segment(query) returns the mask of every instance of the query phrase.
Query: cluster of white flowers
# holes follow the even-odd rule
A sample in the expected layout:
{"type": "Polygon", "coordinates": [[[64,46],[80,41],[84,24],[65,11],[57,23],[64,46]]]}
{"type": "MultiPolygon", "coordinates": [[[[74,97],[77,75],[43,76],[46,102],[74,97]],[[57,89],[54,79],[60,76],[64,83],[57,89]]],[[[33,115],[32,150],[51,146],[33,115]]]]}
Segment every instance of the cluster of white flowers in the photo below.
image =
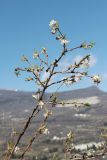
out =
{"type": "Polygon", "coordinates": [[[64,84],[69,85],[73,84],[72,83],[72,81],[68,79],[66,79],[65,81],[64,79],[64,84]]]}
{"type": "Polygon", "coordinates": [[[46,126],[44,123],[43,126],[42,124],[38,131],[41,135],[42,134],[48,135],[50,132],[46,126]]]}
{"type": "MultiPolygon", "coordinates": [[[[51,32],[54,34],[58,31],[59,27],[59,25],[57,21],[53,20],[51,20],[49,24],[50,28],[51,28],[51,32]]],[[[60,41],[62,45],[66,45],[70,42],[69,41],[65,39],[66,38],[61,35],[57,36],[56,39],[60,41]]]]}
{"type": "Polygon", "coordinates": [[[34,65],[33,68],[33,72],[35,73],[36,77],[39,77],[40,72],[44,69],[43,68],[42,66],[34,65]]]}
{"type": "Polygon", "coordinates": [[[83,76],[83,74],[79,73],[75,76],[74,82],[75,81],[76,82],[80,81],[83,76]]]}
{"type": "Polygon", "coordinates": [[[59,25],[57,21],[53,20],[51,20],[49,24],[49,25],[51,29],[52,34],[55,34],[59,28],[59,25]]]}
{"type": "Polygon", "coordinates": [[[87,44],[85,42],[82,44],[82,48],[86,49],[90,49],[96,44],[93,42],[89,42],[91,43],[87,44]]]}
{"type": "Polygon", "coordinates": [[[19,153],[20,149],[18,146],[16,146],[14,151],[15,153],[19,153]]]}
{"type": "Polygon", "coordinates": [[[33,58],[36,59],[39,57],[39,53],[36,51],[35,53],[34,51],[33,58]]]}
{"type": "Polygon", "coordinates": [[[88,68],[90,65],[90,58],[86,59],[82,62],[82,63],[81,67],[84,68],[88,68]]]}
{"type": "Polygon", "coordinates": [[[50,130],[49,132],[48,128],[46,128],[43,130],[43,134],[47,135],[50,134],[50,130]]]}
{"type": "Polygon", "coordinates": [[[87,44],[82,47],[85,49],[91,49],[92,48],[91,45],[87,45],[87,44]]]}
{"type": "Polygon", "coordinates": [[[45,104],[41,99],[40,101],[40,93],[38,92],[34,95],[31,96],[36,99],[38,102],[38,106],[42,109],[45,104]]]}
{"type": "Polygon", "coordinates": [[[64,39],[60,39],[61,44],[64,45],[64,44],[66,45],[70,42],[68,40],[64,39]]]}
{"type": "Polygon", "coordinates": [[[52,115],[52,111],[46,111],[46,113],[44,113],[44,117],[46,118],[50,115],[52,115]]]}
{"type": "Polygon", "coordinates": [[[99,75],[96,75],[92,76],[92,78],[93,82],[99,84],[101,81],[101,77],[99,75]]]}
{"type": "Polygon", "coordinates": [[[69,139],[73,138],[73,133],[70,131],[67,135],[68,140],[69,139]]]}
{"type": "Polygon", "coordinates": [[[41,109],[43,108],[44,104],[44,103],[41,99],[38,104],[41,109]]]}
{"type": "Polygon", "coordinates": [[[47,51],[47,49],[46,48],[42,48],[42,49],[41,53],[45,54],[47,51]]]}
{"type": "MultiPolygon", "coordinates": [[[[66,81],[65,79],[64,82],[66,85],[70,85],[79,81],[80,81],[83,76],[82,74],[78,73],[79,74],[75,75],[71,78],[67,78],[67,80],[65,77],[66,81]]],[[[65,78],[63,78],[63,79],[64,79],[65,78]]]]}

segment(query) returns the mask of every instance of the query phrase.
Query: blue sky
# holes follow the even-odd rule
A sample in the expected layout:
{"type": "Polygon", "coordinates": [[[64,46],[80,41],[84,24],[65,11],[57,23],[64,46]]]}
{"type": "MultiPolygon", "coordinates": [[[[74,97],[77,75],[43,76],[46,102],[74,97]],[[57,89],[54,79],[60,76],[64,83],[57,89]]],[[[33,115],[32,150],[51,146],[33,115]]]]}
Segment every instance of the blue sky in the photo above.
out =
{"type": "MultiPolygon", "coordinates": [[[[54,59],[58,54],[61,49],[60,44],[56,42],[54,36],[50,34],[49,25],[50,20],[53,19],[57,20],[59,22],[61,30],[65,33],[70,42],[69,46],[72,47],[77,45],[84,41],[95,41],[96,45],[91,51],[81,51],[79,50],[75,52],[75,56],[81,55],[87,53],[91,53],[95,58],[97,62],[96,65],[90,68],[90,74],[96,74],[98,73],[102,75],[103,79],[102,83],[99,86],[102,90],[107,91],[107,30],[107,0],[80,0],[82,1],[76,0],[53,0],[55,1],[47,0],[0,0],[0,88],[12,89],[27,90],[31,90],[29,91],[35,90],[35,84],[31,83],[25,82],[23,77],[17,78],[14,74],[14,68],[18,66],[22,66],[23,65],[19,58],[24,54],[31,58],[34,48],[40,51],[42,47],[46,47],[49,52],[50,60],[54,59]]],[[[94,84],[89,81],[85,80],[79,84],[73,86],[69,89],[74,89],[78,88],[87,87],[94,84]]],[[[74,57],[70,55],[65,61],[68,62],[71,58],[71,62],[74,57]]],[[[64,86],[61,90],[65,90],[64,86]]]]}

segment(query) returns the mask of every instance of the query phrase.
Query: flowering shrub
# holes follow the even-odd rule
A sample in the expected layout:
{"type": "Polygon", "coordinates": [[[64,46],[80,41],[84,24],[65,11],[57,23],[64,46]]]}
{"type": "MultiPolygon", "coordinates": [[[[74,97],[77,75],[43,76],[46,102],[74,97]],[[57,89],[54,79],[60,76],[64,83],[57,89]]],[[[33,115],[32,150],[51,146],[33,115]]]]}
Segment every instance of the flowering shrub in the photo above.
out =
{"type": "MultiPolygon", "coordinates": [[[[63,106],[66,104],[73,104],[75,109],[76,108],[85,106],[89,106],[89,104],[88,103],[84,103],[72,102],[70,103],[59,100],[56,96],[52,93],[48,99],[47,101],[43,98],[46,91],[49,87],[56,85],[57,89],[57,90],[64,85],[69,86],[80,81],[85,77],[90,78],[94,83],[98,84],[102,81],[99,75],[89,75],[88,71],[85,70],[85,68],[88,68],[90,63],[90,59],[91,55],[86,55],[77,62],[76,61],[72,64],[68,65],[63,71],[60,67],[59,64],[63,57],[67,56],[69,52],[73,52],[74,50],[81,49],[90,49],[94,46],[93,42],[88,43],[84,42],[81,44],[73,48],[69,48],[68,45],[70,42],[65,35],[61,32],[58,21],[52,20],[49,24],[50,29],[52,34],[55,36],[56,40],[60,42],[62,46],[62,50],[58,57],[53,60],[50,64],[48,60],[49,58],[48,52],[46,48],[42,48],[41,52],[34,50],[33,57],[33,59],[35,59],[36,64],[32,64],[27,57],[23,55],[21,59],[21,60],[25,62],[29,65],[28,66],[24,68],[19,67],[15,69],[15,75],[20,76],[22,71],[30,74],[31,75],[24,80],[29,81],[34,81],[36,84],[38,89],[35,95],[32,95],[36,102],[36,105],[28,119],[22,131],[19,135],[13,147],[11,148],[9,156],[8,155],[7,160],[11,159],[13,154],[15,153],[19,143],[24,135],[28,127],[30,127],[31,120],[40,112],[43,111],[43,115],[44,119],[40,124],[40,125],[31,138],[28,144],[21,155],[20,154],[20,158],[21,160],[24,158],[25,154],[29,149],[32,145],[36,138],[43,134],[48,135],[46,134],[51,134],[51,131],[48,130],[47,119],[53,114],[52,111],[51,107],[55,106],[59,104],[63,106]],[[42,77],[43,73],[47,73],[47,78],[43,80],[42,77]],[[53,79],[54,75],[58,75],[58,80],[53,79]],[[50,109],[48,109],[47,105],[50,105],[50,109]]],[[[67,138],[65,142],[66,149],[67,153],[70,148],[71,144],[72,137],[72,132],[71,132],[67,134],[67,138]]]]}

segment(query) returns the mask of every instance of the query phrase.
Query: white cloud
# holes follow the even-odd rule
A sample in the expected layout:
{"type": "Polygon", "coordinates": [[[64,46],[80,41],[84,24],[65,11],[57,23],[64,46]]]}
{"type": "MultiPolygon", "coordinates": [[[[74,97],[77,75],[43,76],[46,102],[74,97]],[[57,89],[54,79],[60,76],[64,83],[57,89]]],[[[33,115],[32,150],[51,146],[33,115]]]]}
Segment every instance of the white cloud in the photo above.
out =
{"type": "Polygon", "coordinates": [[[42,73],[42,79],[41,77],[42,81],[43,81],[47,79],[49,75],[49,72],[44,71],[43,75],[42,73]]]}
{"type": "MultiPolygon", "coordinates": [[[[95,56],[91,55],[90,58],[89,66],[92,67],[97,63],[97,60],[95,56]]],[[[78,55],[73,59],[73,64],[74,62],[78,63],[83,57],[84,56],[78,55]]]]}
{"type": "Polygon", "coordinates": [[[71,63],[71,62],[69,58],[67,58],[63,59],[60,63],[59,61],[59,65],[60,69],[65,70],[67,66],[68,67],[71,63]]]}
{"type": "Polygon", "coordinates": [[[79,62],[82,58],[82,56],[81,55],[77,55],[73,60],[73,63],[76,63],[74,62],[78,63],[79,63],[79,62]]]}

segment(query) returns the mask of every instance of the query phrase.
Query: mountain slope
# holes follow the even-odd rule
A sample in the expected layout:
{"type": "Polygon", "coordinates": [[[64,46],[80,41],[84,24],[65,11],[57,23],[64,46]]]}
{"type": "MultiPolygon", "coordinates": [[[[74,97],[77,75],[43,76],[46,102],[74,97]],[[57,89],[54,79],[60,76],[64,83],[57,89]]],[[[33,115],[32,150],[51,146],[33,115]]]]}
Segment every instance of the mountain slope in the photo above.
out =
{"type": "MultiPolygon", "coordinates": [[[[58,98],[63,100],[67,100],[67,101],[76,99],[77,100],[81,100],[79,99],[93,101],[92,106],[87,108],[83,108],[77,111],[71,107],[53,107],[52,109],[53,115],[51,115],[47,122],[47,125],[51,133],[47,136],[43,136],[39,141],[38,140],[34,146],[34,152],[36,147],[36,152],[40,152],[42,146],[42,149],[45,149],[48,142],[48,146],[52,148],[56,147],[61,148],[63,147],[62,142],[54,142],[53,139],[55,136],[60,137],[63,139],[70,130],[73,131],[75,136],[74,143],[84,143],[92,141],[98,141],[102,140],[99,134],[101,132],[102,128],[107,128],[107,93],[104,92],[98,89],[98,87],[92,86],[92,87],[81,89],[70,91],[61,92],[57,93],[58,98]],[[95,98],[99,99],[98,100],[95,104],[95,98]]],[[[32,92],[14,91],[4,90],[0,90],[0,138],[2,141],[0,148],[1,146],[1,152],[5,149],[2,147],[7,145],[6,144],[10,137],[13,128],[15,128],[18,132],[22,131],[22,129],[31,112],[35,105],[35,101],[31,95],[36,93],[32,92]]],[[[27,141],[34,132],[38,125],[40,125],[41,120],[44,118],[42,113],[35,117],[34,118],[30,127],[24,137],[22,142],[20,143],[26,144],[27,141]]],[[[50,93],[46,93],[44,97],[46,100],[50,95],[50,93]]]]}

